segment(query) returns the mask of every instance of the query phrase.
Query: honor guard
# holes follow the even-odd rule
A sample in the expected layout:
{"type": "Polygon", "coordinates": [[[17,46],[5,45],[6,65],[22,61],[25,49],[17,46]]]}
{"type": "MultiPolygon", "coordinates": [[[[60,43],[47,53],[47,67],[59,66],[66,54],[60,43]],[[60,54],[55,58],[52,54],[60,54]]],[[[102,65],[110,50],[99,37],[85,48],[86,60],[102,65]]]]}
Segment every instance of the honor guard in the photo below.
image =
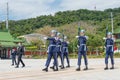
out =
{"type": "MultiPolygon", "coordinates": [[[[68,43],[70,42],[67,42],[67,37],[65,35],[64,40],[62,43],[62,50],[63,58],[63,62],[64,62],[64,58],[66,58],[67,62],[67,64],[66,68],[69,68],[70,66],[69,56],[68,47],[68,43]]],[[[64,68],[64,64],[63,65],[61,68],[64,68]]]]}
{"type": "Polygon", "coordinates": [[[42,70],[47,72],[48,70],[49,65],[53,56],[54,60],[54,69],[52,70],[57,71],[58,71],[58,64],[57,59],[56,46],[56,41],[55,36],[56,38],[56,32],[57,34],[56,30],[52,30],[51,33],[51,37],[49,38],[45,37],[44,39],[48,40],[49,42],[48,51],[48,55],[47,60],[45,65],[46,67],[42,70]]]}
{"type": "MultiPolygon", "coordinates": [[[[63,58],[61,50],[62,47],[61,42],[60,35],[62,34],[58,32],[57,34],[56,41],[56,47],[57,57],[59,57],[60,55],[61,65],[58,67],[62,67],[63,65],[63,58]]],[[[54,69],[54,66],[52,66],[52,67],[49,68],[54,69]]],[[[56,63],[54,61],[53,65],[56,63]]]]}
{"type": "Polygon", "coordinates": [[[104,70],[108,70],[108,60],[109,56],[110,56],[112,67],[109,69],[114,69],[114,57],[113,59],[114,51],[114,46],[113,48],[114,44],[114,40],[112,38],[112,34],[113,33],[109,32],[108,31],[107,36],[105,43],[106,53],[105,61],[106,67],[105,66],[104,70]]]}
{"type": "Polygon", "coordinates": [[[86,52],[87,52],[86,41],[87,43],[87,37],[85,35],[85,31],[83,30],[80,31],[80,36],[76,36],[78,39],[78,69],[77,67],[76,71],[80,71],[81,69],[80,70],[82,55],[84,59],[85,66],[84,70],[88,70],[88,64],[86,52]]]}

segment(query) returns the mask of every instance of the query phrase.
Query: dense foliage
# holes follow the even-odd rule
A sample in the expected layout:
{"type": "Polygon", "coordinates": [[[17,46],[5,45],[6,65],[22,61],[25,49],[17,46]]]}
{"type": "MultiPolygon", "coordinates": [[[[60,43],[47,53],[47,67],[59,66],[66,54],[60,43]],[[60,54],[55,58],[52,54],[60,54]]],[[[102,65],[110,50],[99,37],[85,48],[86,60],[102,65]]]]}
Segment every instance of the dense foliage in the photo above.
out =
{"type": "MultiPolygon", "coordinates": [[[[114,22],[114,29],[120,27],[120,8],[116,8],[112,9],[107,9],[103,11],[95,11],[84,9],[70,11],[66,11],[60,12],[62,11],[55,13],[54,17],[53,15],[45,15],[34,18],[22,20],[14,21],[10,20],[9,23],[9,27],[11,34],[15,37],[25,34],[31,33],[37,31],[35,30],[40,29],[40,32],[39,30],[36,32],[42,33],[47,35],[49,31],[45,31],[55,28],[62,33],[64,29],[64,33],[68,36],[69,41],[71,42],[70,45],[71,51],[75,51],[77,47],[75,47],[76,45],[76,39],[73,39],[77,33],[78,22],[80,22],[81,29],[82,28],[83,28],[87,30],[87,33],[86,33],[89,37],[88,45],[94,47],[102,46],[104,43],[102,42],[104,42],[102,38],[105,36],[105,30],[107,25],[110,32],[111,30],[111,24],[110,17],[110,13],[113,12],[114,22]],[[48,26],[46,30],[45,26],[48,26]],[[72,29],[70,29],[70,26],[72,26],[72,29]],[[73,34],[70,34],[71,33],[73,34]]],[[[3,23],[2,22],[2,26],[3,30],[5,28],[5,24],[3,23]]]]}
{"type": "MultiPolygon", "coordinates": [[[[115,19],[114,23],[115,21],[115,25],[116,27],[120,26],[120,21],[119,23],[120,15],[119,17],[120,13],[120,8],[116,8],[114,9],[109,9],[102,11],[92,11],[85,9],[76,10],[72,11],[68,11],[60,12],[62,11],[55,13],[55,15],[54,16],[50,15],[39,16],[39,17],[23,20],[15,21],[9,21],[9,24],[10,30],[13,35],[14,36],[16,37],[17,36],[30,33],[34,31],[36,29],[43,27],[47,25],[54,27],[58,27],[63,25],[65,24],[69,24],[73,22],[84,21],[91,21],[91,23],[93,23],[95,25],[100,25],[101,27],[100,26],[99,30],[104,29],[103,27],[108,25],[109,27],[110,25],[110,12],[114,12],[113,13],[115,19]]],[[[3,27],[6,25],[2,24],[2,28],[3,27]]]]}

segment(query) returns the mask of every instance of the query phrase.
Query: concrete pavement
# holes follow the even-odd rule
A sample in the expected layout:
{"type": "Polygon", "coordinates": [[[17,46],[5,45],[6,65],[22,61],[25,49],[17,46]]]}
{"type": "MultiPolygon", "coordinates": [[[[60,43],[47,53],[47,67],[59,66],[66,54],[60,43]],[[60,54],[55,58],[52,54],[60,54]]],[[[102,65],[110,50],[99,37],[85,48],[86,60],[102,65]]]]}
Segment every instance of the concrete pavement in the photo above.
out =
{"type": "MultiPolygon", "coordinates": [[[[49,70],[48,72],[44,72],[41,70],[45,67],[44,66],[46,60],[44,59],[24,59],[25,64],[26,62],[26,66],[25,68],[21,68],[21,67],[17,69],[13,67],[15,67],[16,66],[11,66],[11,60],[0,60],[0,80],[109,80],[107,79],[112,80],[120,80],[120,59],[116,58],[115,61],[115,69],[113,70],[109,70],[105,71],[104,68],[105,64],[104,66],[104,59],[89,59],[89,70],[87,71],[75,71],[75,70],[77,66],[76,63],[77,65],[77,59],[72,59],[70,60],[71,66],[70,68],[67,68],[63,70],[59,69],[59,71],[57,72],[55,72],[50,69],[49,70]]],[[[82,61],[82,69],[84,68],[84,64],[82,61]]],[[[51,64],[51,66],[53,62],[52,60],[51,64]]],[[[110,64],[110,59],[109,62],[110,64]]]]}

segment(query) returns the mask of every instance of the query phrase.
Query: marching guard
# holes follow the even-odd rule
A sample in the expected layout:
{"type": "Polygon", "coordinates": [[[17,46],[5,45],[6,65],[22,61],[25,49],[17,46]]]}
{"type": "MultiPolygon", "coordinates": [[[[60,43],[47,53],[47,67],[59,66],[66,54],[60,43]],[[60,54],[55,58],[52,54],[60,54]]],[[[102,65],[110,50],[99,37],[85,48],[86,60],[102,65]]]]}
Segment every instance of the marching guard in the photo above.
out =
{"type": "Polygon", "coordinates": [[[46,67],[42,70],[47,72],[48,70],[49,65],[53,56],[54,60],[54,69],[52,70],[57,71],[58,71],[58,63],[57,58],[56,45],[56,41],[55,37],[57,32],[56,30],[52,30],[51,33],[51,37],[49,38],[45,37],[44,39],[48,40],[49,42],[48,51],[48,55],[47,60],[45,65],[46,67]]]}
{"type": "Polygon", "coordinates": [[[85,35],[85,30],[81,30],[80,32],[80,36],[76,36],[78,39],[78,49],[79,47],[78,52],[78,69],[77,67],[76,71],[80,71],[81,69],[80,70],[82,55],[84,58],[85,67],[84,70],[88,70],[88,64],[86,52],[87,52],[86,41],[87,43],[87,37],[85,35]]]}
{"type": "MultiPolygon", "coordinates": [[[[62,70],[64,68],[62,67],[63,65],[63,56],[62,52],[61,48],[62,50],[62,45],[61,38],[60,37],[61,33],[57,32],[56,42],[56,46],[57,58],[60,57],[61,63],[62,64],[58,67],[61,67],[62,70]]],[[[55,62],[53,62],[53,66],[49,68],[54,69],[54,66],[55,62]]]]}
{"type": "Polygon", "coordinates": [[[106,67],[105,66],[104,70],[108,70],[108,59],[110,55],[111,63],[112,67],[109,69],[114,69],[114,56],[113,58],[114,52],[114,46],[113,48],[114,44],[114,40],[112,38],[112,34],[113,33],[109,32],[108,31],[107,36],[105,43],[106,53],[105,61],[106,67]]]}
{"type": "MultiPolygon", "coordinates": [[[[62,49],[63,59],[63,63],[64,62],[64,58],[66,58],[67,62],[67,64],[66,68],[69,68],[70,66],[69,56],[68,47],[69,42],[67,41],[67,37],[65,36],[63,41],[62,44],[62,49]]],[[[63,70],[64,66],[64,63],[63,64],[63,66],[61,67],[63,70]]]]}

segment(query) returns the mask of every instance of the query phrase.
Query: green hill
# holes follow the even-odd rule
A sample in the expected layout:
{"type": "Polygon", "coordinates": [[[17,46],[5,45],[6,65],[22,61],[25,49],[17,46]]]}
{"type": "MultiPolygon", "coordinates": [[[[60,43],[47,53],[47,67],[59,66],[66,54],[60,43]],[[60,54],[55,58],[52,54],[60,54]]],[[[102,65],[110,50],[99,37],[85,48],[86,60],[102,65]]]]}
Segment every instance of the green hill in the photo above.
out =
{"type": "MultiPolygon", "coordinates": [[[[57,12],[54,16],[50,15],[46,15],[35,17],[37,18],[32,18],[23,20],[13,21],[9,21],[9,26],[11,34],[16,37],[17,36],[30,33],[39,28],[41,28],[45,26],[58,27],[62,26],[66,24],[70,24],[71,23],[80,21],[87,22],[91,23],[92,25],[96,25],[100,26],[98,30],[103,31],[104,31],[103,28],[104,30],[106,26],[110,26],[110,12],[113,12],[114,17],[114,21],[115,25],[114,23],[115,28],[119,27],[120,25],[120,8],[117,8],[113,9],[107,9],[103,11],[95,11],[83,9],[70,11],[57,12]]],[[[5,24],[3,22],[2,27],[4,29],[5,24]]]]}
{"type": "MultiPolygon", "coordinates": [[[[38,32],[39,33],[48,35],[50,30],[53,29],[55,29],[62,33],[63,33],[68,36],[68,40],[72,43],[70,43],[70,48],[72,49],[76,49],[76,45],[77,41],[76,41],[75,37],[77,34],[78,24],[80,21],[80,27],[86,30],[87,33],[85,34],[89,36],[88,46],[91,46],[95,48],[104,44],[103,38],[105,35],[106,27],[107,25],[110,32],[111,30],[111,26],[110,13],[113,12],[114,22],[114,28],[115,30],[120,27],[120,8],[115,8],[113,9],[107,9],[103,11],[95,11],[83,9],[78,10],[58,12],[54,14],[56,15],[47,15],[39,16],[35,18],[33,18],[22,20],[14,21],[10,20],[9,23],[9,27],[11,34],[15,37],[26,34],[34,32],[38,32]],[[74,46],[75,48],[73,48],[74,46]]],[[[6,28],[5,27],[5,23],[2,23],[2,29],[6,28]]]]}

